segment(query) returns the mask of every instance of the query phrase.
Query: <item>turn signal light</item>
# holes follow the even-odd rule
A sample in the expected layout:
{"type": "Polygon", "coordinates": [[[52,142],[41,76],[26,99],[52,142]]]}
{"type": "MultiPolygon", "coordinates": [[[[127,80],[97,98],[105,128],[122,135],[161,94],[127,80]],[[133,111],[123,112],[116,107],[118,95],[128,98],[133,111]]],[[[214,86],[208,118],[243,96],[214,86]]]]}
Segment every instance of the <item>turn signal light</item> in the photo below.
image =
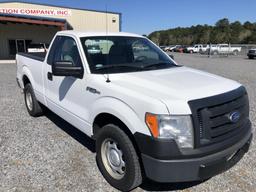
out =
{"type": "Polygon", "coordinates": [[[146,115],[145,120],[147,125],[150,130],[152,135],[156,138],[159,136],[158,124],[158,120],[157,115],[152,114],[148,113],[146,113],[146,115]]]}

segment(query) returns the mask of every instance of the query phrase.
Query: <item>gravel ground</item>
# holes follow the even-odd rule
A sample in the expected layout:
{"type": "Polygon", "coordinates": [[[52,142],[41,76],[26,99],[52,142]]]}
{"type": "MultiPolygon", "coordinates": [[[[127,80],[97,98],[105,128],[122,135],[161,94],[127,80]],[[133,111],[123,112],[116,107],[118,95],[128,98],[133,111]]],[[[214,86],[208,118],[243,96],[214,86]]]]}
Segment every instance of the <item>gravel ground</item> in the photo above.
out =
{"type": "MultiPolygon", "coordinates": [[[[29,116],[26,110],[23,100],[23,95],[16,85],[15,78],[15,74],[16,68],[14,64],[0,64],[0,131],[0,191],[108,191],[116,191],[104,179],[101,175],[95,162],[94,143],[85,135],[49,111],[45,116],[36,119],[29,116]]],[[[134,191],[155,190],[164,190],[203,191],[256,191],[256,149],[255,142],[253,142],[251,149],[239,163],[230,170],[203,183],[175,184],[171,184],[161,185],[153,183],[148,183],[134,191]]],[[[256,94],[256,60],[251,60],[241,57],[219,58],[208,58],[197,55],[181,54],[174,54],[175,60],[184,65],[200,69],[227,77],[238,81],[246,86],[250,99],[251,110],[250,113],[252,122],[254,127],[256,126],[256,102],[255,98],[256,94]]]]}

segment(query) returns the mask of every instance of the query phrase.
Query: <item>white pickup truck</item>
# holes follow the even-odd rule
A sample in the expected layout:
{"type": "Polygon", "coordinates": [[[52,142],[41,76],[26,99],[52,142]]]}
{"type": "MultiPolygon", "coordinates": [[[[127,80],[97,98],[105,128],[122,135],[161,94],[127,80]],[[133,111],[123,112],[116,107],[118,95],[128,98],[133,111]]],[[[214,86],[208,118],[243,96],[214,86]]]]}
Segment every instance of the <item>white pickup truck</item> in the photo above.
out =
{"type": "Polygon", "coordinates": [[[220,54],[229,54],[238,55],[239,53],[240,51],[241,53],[241,47],[234,47],[228,44],[218,44],[215,46],[210,46],[211,52],[211,54],[215,55],[220,54]]]}
{"type": "Polygon", "coordinates": [[[126,33],[89,33],[70,31],[63,31],[56,34],[45,57],[36,56],[27,54],[17,54],[17,80],[19,85],[24,91],[25,104],[29,114],[36,117],[43,114],[46,107],[70,123],[89,136],[96,140],[96,157],[99,168],[105,178],[111,185],[120,190],[127,191],[139,186],[145,177],[158,182],[180,182],[202,180],[208,179],[230,168],[238,162],[248,150],[252,139],[252,130],[249,118],[249,105],[247,91],[241,84],[225,78],[179,65],[158,47],[145,37],[126,33]],[[87,51],[90,46],[100,47],[100,52],[87,51]]]}
{"type": "Polygon", "coordinates": [[[187,47],[185,51],[189,53],[198,53],[203,49],[203,45],[201,44],[195,44],[195,45],[191,47],[187,47]]]}

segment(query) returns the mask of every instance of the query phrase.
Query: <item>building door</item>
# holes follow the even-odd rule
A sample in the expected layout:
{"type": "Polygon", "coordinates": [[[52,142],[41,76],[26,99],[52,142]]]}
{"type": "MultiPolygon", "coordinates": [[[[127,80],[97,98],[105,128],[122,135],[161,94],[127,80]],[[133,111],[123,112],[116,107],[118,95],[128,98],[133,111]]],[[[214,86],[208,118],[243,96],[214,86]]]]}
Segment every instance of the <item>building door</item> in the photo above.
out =
{"type": "Polygon", "coordinates": [[[17,39],[16,42],[16,47],[17,53],[21,53],[19,52],[23,53],[26,52],[25,40],[23,39],[17,39]]]}
{"type": "Polygon", "coordinates": [[[13,58],[14,58],[17,52],[16,51],[16,40],[9,40],[9,55],[13,58]]]}

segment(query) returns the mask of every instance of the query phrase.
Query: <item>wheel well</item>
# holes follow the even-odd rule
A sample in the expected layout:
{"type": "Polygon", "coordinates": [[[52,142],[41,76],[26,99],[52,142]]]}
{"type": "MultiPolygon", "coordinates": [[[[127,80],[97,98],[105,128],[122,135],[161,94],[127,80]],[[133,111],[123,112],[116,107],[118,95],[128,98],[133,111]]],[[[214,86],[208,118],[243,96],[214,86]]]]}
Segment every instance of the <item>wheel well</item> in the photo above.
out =
{"type": "MultiPolygon", "coordinates": [[[[132,133],[129,129],[120,119],[115,116],[111,114],[106,113],[102,113],[98,115],[97,115],[93,123],[93,137],[96,138],[97,132],[104,126],[108,124],[113,124],[117,126],[125,132],[130,139],[133,144],[134,147],[136,151],[139,158],[140,163],[142,163],[141,160],[141,155],[136,141],[132,133]]],[[[142,168],[143,170],[143,165],[142,168]]]]}
{"type": "Polygon", "coordinates": [[[22,81],[23,79],[23,84],[25,88],[25,84],[26,86],[29,82],[30,84],[30,82],[29,78],[25,75],[24,74],[22,81]]]}
{"type": "Polygon", "coordinates": [[[108,113],[102,113],[98,115],[97,115],[95,119],[94,118],[93,127],[93,134],[96,135],[99,130],[104,126],[108,124],[113,124],[118,126],[126,133],[130,135],[132,135],[132,134],[128,128],[120,119],[113,115],[108,113]]]}

